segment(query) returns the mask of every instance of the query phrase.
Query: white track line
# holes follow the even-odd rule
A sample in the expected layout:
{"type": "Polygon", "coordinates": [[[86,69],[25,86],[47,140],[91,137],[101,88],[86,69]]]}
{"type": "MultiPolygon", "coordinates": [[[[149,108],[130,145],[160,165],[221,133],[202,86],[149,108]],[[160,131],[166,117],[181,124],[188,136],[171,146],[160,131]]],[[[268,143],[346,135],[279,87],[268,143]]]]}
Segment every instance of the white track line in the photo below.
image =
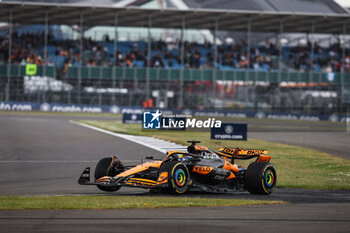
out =
{"type": "Polygon", "coordinates": [[[96,127],[82,123],[73,121],[69,121],[74,124],[75,124],[91,129],[104,133],[124,139],[144,146],[160,152],[165,153],[167,152],[167,147],[168,149],[172,148],[180,150],[184,150],[187,148],[181,145],[178,145],[174,143],[159,139],[153,138],[154,137],[140,136],[130,135],[126,134],[116,133],[96,127]]]}

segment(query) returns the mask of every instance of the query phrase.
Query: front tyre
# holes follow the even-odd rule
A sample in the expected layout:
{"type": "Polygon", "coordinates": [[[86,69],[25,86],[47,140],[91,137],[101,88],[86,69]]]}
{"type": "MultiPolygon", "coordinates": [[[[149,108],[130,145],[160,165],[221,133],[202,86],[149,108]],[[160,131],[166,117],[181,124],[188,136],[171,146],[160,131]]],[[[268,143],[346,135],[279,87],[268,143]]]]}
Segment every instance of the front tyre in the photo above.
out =
{"type": "Polygon", "coordinates": [[[184,193],[188,190],[190,179],[190,177],[189,172],[187,168],[183,163],[176,161],[168,161],[163,164],[160,170],[159,174],[160,174],[165,171],[168,172],[168,191],[173,194],[180,194],[184,193]]]}
{"type": "MultiPolygon", "coordinates": [[[[104,176],[114,176],[120,173],[120,170],[123,170],[124,168],[122,164],[118,158],[114,156],[103,158],[97,163],[95,170],[94,176],[95,180],[96,180],[104,176]]],[[[108,187],[100,185],[96,185],[99,190],[110,192],[116,191],[120,189],[120,186],[112,187],[108,187]]]]}
{"type": "Polygon", "coordinates": [[[245,182],[246,188],[250,193],[255,194],[264,194],[266,195],[272,193],[276,187],[277,177],[276,171],[272,165],[272,164],[268,163],[258,162],[254,162],[249,165],[246,171],[245,178],[245,182]]]}

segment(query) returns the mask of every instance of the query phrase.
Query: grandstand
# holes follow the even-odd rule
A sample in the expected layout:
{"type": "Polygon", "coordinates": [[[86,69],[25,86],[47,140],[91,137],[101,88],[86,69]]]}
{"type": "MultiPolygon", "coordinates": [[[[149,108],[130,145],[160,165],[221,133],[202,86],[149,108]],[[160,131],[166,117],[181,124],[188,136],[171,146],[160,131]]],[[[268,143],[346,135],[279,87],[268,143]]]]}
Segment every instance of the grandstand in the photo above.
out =
{"type": "Polygon", "coordinates": [[[307,1],[297,0],[298,4],[285,1],[270,0],[260,1],[205,1],[188,0],[182,1],[160,1],[160,9],[139,7],[153,1],[101,1],[98,6],[88,1],[66,1],[62,3],[21,3],[9,1],[0,3],[0,22],[7,22],[0,32],[0,63],[1,89],[0,98],[7,101],[26,101],[129,106],[139,106],[151,99],[156,107],[209,109],[214,108],[246,108],[296,112],[315,111],[325,113],[342,112],[349,100],[350,58],[349,39],[346,35],[350,30],[350,16],[347,10],[329,0],[307,1]],[[120,40],[119,28],[143,28],[147,33],[147,38],[141,36],[127,40],[120,40]],[[22,79],[26,75],[24,68],[27,64],[36,64],[41,77],[22,79]],[[85,33],[97,26],[105,26],[109,29],[99,38],[87,37],[85,33]],[[66,25],[72,36],[60,36],[55,29],[58,25],[66,25]],[[201,35],[204,40],[191,39],[185,35],[189,29],[201,35]],[[157,39],[152,34],[151,28],[162,28],[157,39]],[[49,83],[55,83],[60,86],[54,90],[49,83]],[[28,89],[29,84],[35,86],[28,89]]]}

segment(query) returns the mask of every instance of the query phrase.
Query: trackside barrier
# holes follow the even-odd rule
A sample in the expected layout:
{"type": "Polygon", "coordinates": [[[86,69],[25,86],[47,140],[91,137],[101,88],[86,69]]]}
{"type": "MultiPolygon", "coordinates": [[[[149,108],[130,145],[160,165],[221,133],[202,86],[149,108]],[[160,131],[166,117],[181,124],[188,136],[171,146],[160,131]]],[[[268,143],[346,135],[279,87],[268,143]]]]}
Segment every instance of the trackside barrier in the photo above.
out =
{"type": "MultiPolygon", "coordinates": [[[[49,77],[56,77],[56,68],[53,66],[45,66],[47,67],[42,66],[38,66],[34,64],[20,65],[11,64],[10,67],[10,76],[13,77],[22,77],[28,75],[44,76],[49,77]]],[[[7,77],[8,73],[8,64],[0,64],[0,77],[7,77]]]]}
{"type": "MultiPolygon", "coordinates": [[[[340,84],[341,80],[341,73],[329,73],[315,72],[311,73],[307,72],[281,72],[280,80],[278,77],[278,71],[260,71],[248,70],[248,77],[246,74],[246,70],[222,70],[202,69],[185,69],[183,75],[184,81],[212,81],[214,71],[216,76],[216,80],[229,81],[243,81],[266,82],[276,83],[280,81],[281,82],[304,83],[325,83],[340,84]]],[[[146,80],[147,68],[127,67],[119,67],[97,66],[95,67],[82,67],[81,70],[82,79],[110,80],[114,79],[117,80],[146,80]]],[[[180,74],[180,69],[170,68],[149,68],[150,76],[149,75],[150,80],[168,81],[171,80],[179,80],[180,74]]],[[[79,67],[68,67],[66,75],[66,79],[77,79],[79,67]]],[[[350,83],[350,73],[344,73],[344,82],[350,83]]]]}
{"type": "MultiPolygon", "coordinates": [[[[212,111],[208,110],[194,110],[186,109],[182,110],[172,109],[160,109],[160,112],[167,114],[180,114],[196,116],[214,117],[243,118],[255,118],[262,119],[285,120],[317,121],[345,122],[350,123],[350,116],[339,116],[335,114],[327,115],[296,114],[288,113],[276,113],[259,111],[257,112],[232,111],[216,110],[212,111]]],[[[142,114],[144,109],[137,107],[118,106],[114,105],[113,106],[101,105],[85,105],[67,104],[45,103],[14,102],[13,102],[0,102],[0,111],[31,111],[54,112],[96,113],[108,113],[117,114],[121,113],[142,114]]]]}

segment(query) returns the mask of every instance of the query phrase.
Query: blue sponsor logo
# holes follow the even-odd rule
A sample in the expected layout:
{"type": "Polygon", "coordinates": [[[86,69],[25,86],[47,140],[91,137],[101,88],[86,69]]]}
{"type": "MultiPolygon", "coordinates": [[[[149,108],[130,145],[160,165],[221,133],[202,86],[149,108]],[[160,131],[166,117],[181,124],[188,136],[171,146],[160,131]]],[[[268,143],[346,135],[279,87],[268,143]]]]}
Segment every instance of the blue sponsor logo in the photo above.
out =
{"type": "Polygon", "coordinates": [[[157,110],[156,112],[152,112],[150,111],[144,112],[143,117],[143,128],[146,129],[160,129],[161,127],[161,117],[162,113],[157,110]]]}

